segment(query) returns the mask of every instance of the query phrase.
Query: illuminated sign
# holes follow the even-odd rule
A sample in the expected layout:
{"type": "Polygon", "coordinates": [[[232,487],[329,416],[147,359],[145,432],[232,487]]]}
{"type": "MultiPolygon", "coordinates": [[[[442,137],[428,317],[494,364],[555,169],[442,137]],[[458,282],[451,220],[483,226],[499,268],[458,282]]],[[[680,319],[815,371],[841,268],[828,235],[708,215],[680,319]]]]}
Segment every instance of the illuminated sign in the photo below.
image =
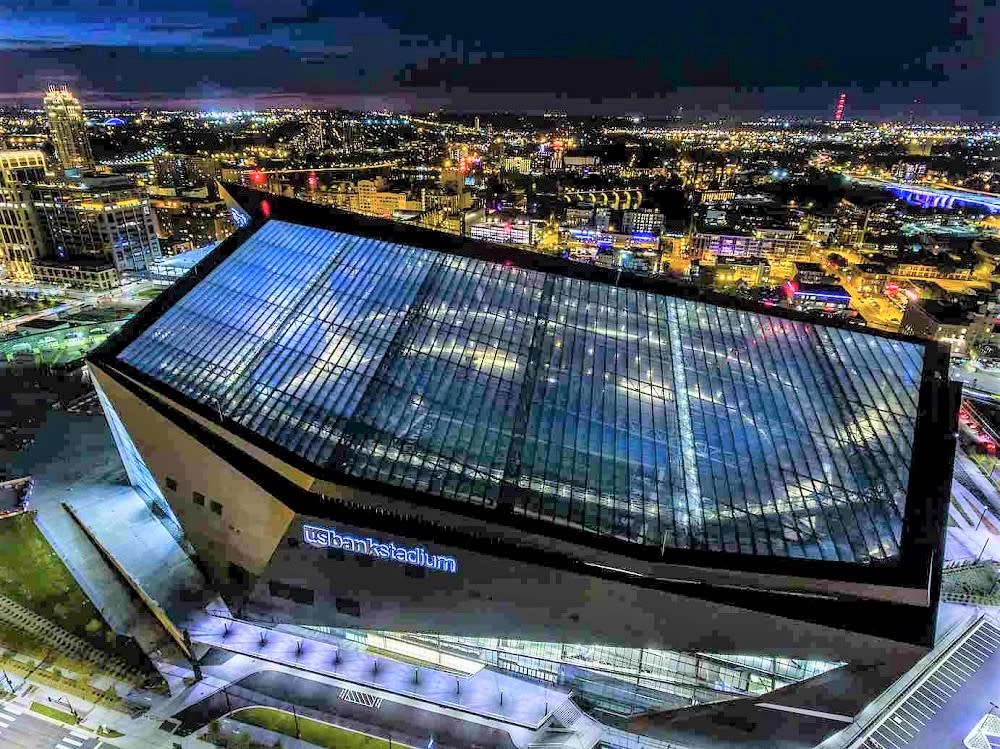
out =
{"type": "Polygon", "coordinates": [[[339,532],[335,529],[308,525],[303,525],[304,542],[317,548],[332,548],[345,550],[403,564],[425,567],[432,570],[453,573],[457,572],[457,561],[454,557],[431,554],[421,547],[407,547],[369,537],[363,538],[339,532]]]}

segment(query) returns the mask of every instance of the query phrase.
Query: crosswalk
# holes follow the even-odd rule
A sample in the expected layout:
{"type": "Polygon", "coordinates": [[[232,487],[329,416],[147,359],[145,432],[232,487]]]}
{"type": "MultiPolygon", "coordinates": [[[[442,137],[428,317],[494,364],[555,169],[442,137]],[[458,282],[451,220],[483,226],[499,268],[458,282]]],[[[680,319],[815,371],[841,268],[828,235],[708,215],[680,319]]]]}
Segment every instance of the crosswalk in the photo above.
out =
{"type": "Polygon", "coordinates": [[[10,702],[0,703],[0,747],[16,749],[93,749],[99,745],[100,741],[81,729],[45,720],[31,712],[26,707],[10,702]]]}
{"type": "Polygon", "coordinates": [[[17,719],[18,716],[24,712],[24,709],[19,706],[7,703],[0,706],[0,729],[7,729],[12,722],[17,719]]]}

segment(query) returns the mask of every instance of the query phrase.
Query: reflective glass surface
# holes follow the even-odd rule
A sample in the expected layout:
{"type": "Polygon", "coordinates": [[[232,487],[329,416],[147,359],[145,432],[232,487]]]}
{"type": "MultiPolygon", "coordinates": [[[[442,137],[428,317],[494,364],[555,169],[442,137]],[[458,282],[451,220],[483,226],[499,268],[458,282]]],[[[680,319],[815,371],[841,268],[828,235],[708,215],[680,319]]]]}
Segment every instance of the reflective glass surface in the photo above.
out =
{"type": "Polygon", "coordinates": [[[924,349],[921,345],[482,261],[271,220],[125,348],[120,359],[313,463],[454,500],[489,506],[509,502],[517,513],[647,545],[859,562],[897,557],[924,349]]]}

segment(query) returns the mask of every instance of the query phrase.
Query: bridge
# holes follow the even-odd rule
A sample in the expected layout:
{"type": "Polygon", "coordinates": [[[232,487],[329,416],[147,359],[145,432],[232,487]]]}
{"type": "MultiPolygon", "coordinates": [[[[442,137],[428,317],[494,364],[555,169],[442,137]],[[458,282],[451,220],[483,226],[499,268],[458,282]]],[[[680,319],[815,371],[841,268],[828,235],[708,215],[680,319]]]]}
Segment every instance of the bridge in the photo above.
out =
{"type": "Polygon", "coordinates": [[[638,189],[623,189],[621,190],[587,191],[566,191],[561,194],[562,199],[569,203],[587,200],[595,205],[608,206],[615,209],[620,208],[624,209],[637,208],[641,206],[643,199],[643,192],[638,189]]]}
{"type": "Polygon", "coordinates": [[[928,208],[950,209],[956,207],[973,207],[984,208],[991,213],[1000,213],[1000,194],[972,190],[943,183],[929,185],[897,182],[873,177],[865,177],[847,174],[848,179],[857,183],[884,189],[913,204],[928,208]]]}

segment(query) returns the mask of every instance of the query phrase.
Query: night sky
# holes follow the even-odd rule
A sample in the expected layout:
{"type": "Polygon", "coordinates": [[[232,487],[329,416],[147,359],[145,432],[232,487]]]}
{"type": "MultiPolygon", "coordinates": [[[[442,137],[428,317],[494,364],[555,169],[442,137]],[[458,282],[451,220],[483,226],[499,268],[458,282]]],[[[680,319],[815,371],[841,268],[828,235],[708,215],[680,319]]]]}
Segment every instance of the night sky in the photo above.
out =
{"type": "Polygon", "coordinates": [[[775,112],[828,115],[838,90],[846,90],[855,115],[1000,117],[1000,10],[996,0],[917,0],[908,3],[873,0],[704,0],[619,3],[565,2],[434,2],[430,0],[343,0],[339,2],[276,0],[224,3],[211,0],[71,0],[32,2],[0,1],[0,101],[36,102],[47,82],[68,82],[89,103],[141,103],[211,107],[301,105],[413,109],[500,110],[670,114],[683,107],[686,114],[775,112]]]}

